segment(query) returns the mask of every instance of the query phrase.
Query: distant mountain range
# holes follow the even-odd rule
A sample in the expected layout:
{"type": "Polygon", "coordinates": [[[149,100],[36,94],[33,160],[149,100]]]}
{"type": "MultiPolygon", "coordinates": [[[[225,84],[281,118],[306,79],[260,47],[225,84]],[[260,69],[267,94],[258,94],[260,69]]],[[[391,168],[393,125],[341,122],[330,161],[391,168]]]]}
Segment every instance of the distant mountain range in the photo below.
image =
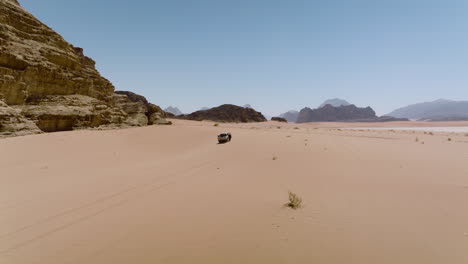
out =
{"type": "Polygon", "coordinates": [[[337,98],[333,98],[335,99],[329,99],[322,103],[319,107],[320,108],[325,107],[323,106],[330,105],[336,107],[343,106],[347,106],[351,104],[345,100],[337,98]]]}
{"type": "Polygon", "coordinates": [[[242,107],[246,108],[250,108],[253,109],[253,107],[249,104],[247,104],[242,107]]]}
{"type": "Polygon", "coordinates": [[[414,104],[404,107],[398,109],[386,115],[399,118],[406,118],[414,120],[441,121],[447,121],[468,120],[468,101],[454,101],[441,99],[434,101],[414,104]]]}
{"type": "MultiPolygon", "coordinates": [[[[330,105],[335,107],[344,106],[350,105],[350,103],[345,100],[337,98],[333,98],[335,99],[329,99],[324,101],[319,107],[320,108],[321,108],[327,105],[330,105]]],[[[279,115],[279,117],[285,118],[288,122],[296,122],[298,119],[299,113],[300,112],[295,110],[291,110],[287,112],[279,115]]]]}
{"type": "Polygon", "coordinates": [[[164,111],[168,113],[170,113],[176,116],[184,114],[176,107],[168,106],[170,107],[165,108],[164,111]]]}
{"type": "Polygon", "coordinates": [[[359,108],[354,105],[339,106],[335,107],[327,103],[325,106],[315,109],[311,109],[307,107],[301,110],[296,121],[297,123],[318,122],[326,122],[347,121],[357,119],[373,119],[377,117],[374,110],[370,107],[363,108],[359,108]]]}

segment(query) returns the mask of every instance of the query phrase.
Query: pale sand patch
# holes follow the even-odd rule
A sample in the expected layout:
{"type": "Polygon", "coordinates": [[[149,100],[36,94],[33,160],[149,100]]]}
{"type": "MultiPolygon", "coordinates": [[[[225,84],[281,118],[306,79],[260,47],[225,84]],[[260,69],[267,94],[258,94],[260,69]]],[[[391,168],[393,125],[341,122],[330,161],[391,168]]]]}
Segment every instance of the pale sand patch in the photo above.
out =
{"type": "Polygon", "coordinates": [[[98,131],[80,131],[0,139],[0,263],[16,264],[113,263],[357,263],[361,264],[390,263],[468,263],[468,152],[467,137],[462,134],[427,134],[404,131],[341,131],[342,124],[285,124],[274,122],[255,124],[222,124],[215,128],[212,122],[197,122],[174,120],[175,126],[156,126],[122,130],[98,131]],[[303,200],[303,208],[296,210],[283,207],[288,200],[288,190],[297,193],[303,200]],[[217,145],[216,133],[232,132],[233,142],[217,145]]]}

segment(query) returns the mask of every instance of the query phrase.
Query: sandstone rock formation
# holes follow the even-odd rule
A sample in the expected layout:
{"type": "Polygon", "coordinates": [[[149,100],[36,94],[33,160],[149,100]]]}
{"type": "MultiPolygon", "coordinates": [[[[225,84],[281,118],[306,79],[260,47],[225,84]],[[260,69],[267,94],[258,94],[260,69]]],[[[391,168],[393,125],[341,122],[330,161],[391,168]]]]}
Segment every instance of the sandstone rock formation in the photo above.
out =
{"type": "Polygon", "coordinates": [[[288,122],[287,119],[280,117],[273,117],[272,116],[271,121],[283,122],[287,123],[288,122]]]}
{"type": "Polygon", "coordinates": [[[200,121],[204,120],[208,120],[220,122],[238,122],[242,123],[253,122],[262,122],[267,121],[265,117],[260,113],[254,110],[255,109],[241,107],[239,106],[227,104],[217,107],[206,110],[202,110],[186,115],[179,116],[179,118],[184,119],[200,121]]]}
{"type": "Polygon", "coordinates": [[[114,94],[114,86],[99,74],[92,59],[84,55],[83,50],[68,43],[61,36],[38,20],[22,8],[16,0],[0,0],[0,116],[0,134],[16,135],[29,133],[61,131],[81,128],[105,126],[120,126],[145,125],[154,123],[163,122],[164,113],[160,108],[141,100],[133,101],[133,95],[119,94],[114,94]]]}
{"type": "Polygon", "coordinates": [[[136,126],[140,126],[158,124],[171,124],[163,118],[167,117],[166,116],[165,112],[158,106],[148,102],[145,97],[128,91],[116,91],[114,95],[114,100],[119,107],[128,115],[125,123],[136,126]]]}

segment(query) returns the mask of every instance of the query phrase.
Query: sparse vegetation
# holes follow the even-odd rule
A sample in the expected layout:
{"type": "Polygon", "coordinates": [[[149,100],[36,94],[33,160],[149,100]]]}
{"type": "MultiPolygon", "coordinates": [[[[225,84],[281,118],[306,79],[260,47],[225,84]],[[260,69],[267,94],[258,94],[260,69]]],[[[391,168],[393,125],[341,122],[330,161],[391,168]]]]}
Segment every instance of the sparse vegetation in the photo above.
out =
{"type": "Polygon", "coordinates": [[[452,138],[448,138],[448,141],[452,141],[452,138]]]}
{"type": "Polygon", "coordinates": [[[302,198],[301,198],[296,194],[290,191],[289,192],[289,202],[284,205],[287,207],[288,207],[292,209],[298,209],[302,207],[302,198]]]}
{"type": "Polygon", "coordinates": [[[295,130],[299,129],[299,127],[294,127],[295,130]]]}
{"type": "Polygon", "coordinates": [[[215,123],[214,126],[217,127],[219,126],[219,123],[215,123]]]}
{"type": "Polygon", "coordinates": [[[468,134],[465,134],[466,137],[468,137],[468,134]]]}
{"type": "Polygon", "coordinates": [[[419,140],[417,136],[415,139],[415,142],[419,142],[419,140]]]}
{"type": "Polygon", "coordinates": [[[429,135],[434,135],[434,133],[433,132],[429,132],[429,135]]]}
{"type": "Polygon", "coordinates": [[[272,160],[277,160],[279,158],[275,156],[274,157],[273,155],[272,160]]]}

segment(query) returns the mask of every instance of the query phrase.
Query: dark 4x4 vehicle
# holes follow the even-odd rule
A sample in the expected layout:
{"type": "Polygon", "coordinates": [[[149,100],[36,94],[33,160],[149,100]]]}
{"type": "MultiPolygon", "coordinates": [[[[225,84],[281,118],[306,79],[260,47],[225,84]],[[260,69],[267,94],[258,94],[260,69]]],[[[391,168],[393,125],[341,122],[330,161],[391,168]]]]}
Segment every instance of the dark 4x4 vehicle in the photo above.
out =
{"type": "Polygon", "coordinates": [[[218,142],[221,143],[225,143],[231,141],[232,137],[230,133],[223,133],[218,135],[218,142]]]}

